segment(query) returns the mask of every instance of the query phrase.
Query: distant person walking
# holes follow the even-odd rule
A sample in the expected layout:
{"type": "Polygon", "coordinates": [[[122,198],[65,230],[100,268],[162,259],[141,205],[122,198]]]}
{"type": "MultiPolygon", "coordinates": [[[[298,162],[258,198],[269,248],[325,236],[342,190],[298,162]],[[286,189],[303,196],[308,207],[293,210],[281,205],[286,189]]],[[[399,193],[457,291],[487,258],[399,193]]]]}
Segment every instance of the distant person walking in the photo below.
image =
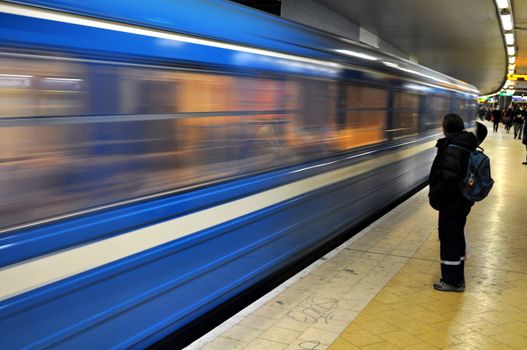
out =
{"type": "Polygon", "coordinates": [[[501,113],[499,106],[492,110],[491,114],[493,122],[493,132],[497,132],[498,130],[499,124],[501,120],[501,113]]]}
{"type": "MultiPolygon", "coordinates": [[[[527,121],[524,121],[523,130],[523,135],[522,142],[525,146],[526,144],[526,152],[527,150],[527,121]]],[[[522,162],[523,165],[527,165],[527,152],[526,154],[526,161],[522,162]]]]}
{"type": "Polygon", "coordinates": [[[516,107],[513,112],[513,116],[512,118],[514,134],[514,139],[519,138],[520,140],[522,136],[522,132],[521,130],[523,126],[522,112],[521,108],[517,107],[516,107]]]}
{"type": "Polygon", "coordinates": [[[480,142],[486,137],[487,131],[483,124],[478,123],[478,138],[472,133],[464,131],[464,121],[456,114],[446,114],[443,120],[443,130],[445,137],[437,141],[437,154],[433,162],[429,178],[429,201],[431,206],[439,211],[438,226],[440,246],[441,270],[441,279],[433,285],[434,289],[441,291],[461,292],[465,291],[464,266],[466,244],[464,230],[467,217],[474,202],[468,200],[464,197],[459,186],[467,171],[469,154],[466,150],[474,151],[480,142]]]}
{"type": "Polygon", "coordinates": [[[488,111],[484,105],[480,105],[478,112],[478,115],[481,121],[483,121],[487,119],[488,111]]]}
{"type": "Polygon", "coordinates": [[[519,139],[523,140],[522,135],[526,134],[523,132],[525,124],[527,124],[527,105],[524,105],[521,111],[521,118],[519,132],[519,139]]]}
{"type": "Polygon", "coordinates": [[[503,122],[506,130],[508,134],[512,125],[512,118],[513,110],[511,106],[509,106],[503,113],[503,122]]]}

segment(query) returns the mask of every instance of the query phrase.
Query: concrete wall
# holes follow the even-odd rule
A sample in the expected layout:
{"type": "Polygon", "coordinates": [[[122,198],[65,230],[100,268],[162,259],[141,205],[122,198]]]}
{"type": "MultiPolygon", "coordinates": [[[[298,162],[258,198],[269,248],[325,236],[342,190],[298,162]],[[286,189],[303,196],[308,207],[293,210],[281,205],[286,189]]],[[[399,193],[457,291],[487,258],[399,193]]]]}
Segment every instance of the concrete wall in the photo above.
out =
{"type": "Polygon", "coordinates": [[[389,52],[401,57],[408,58],[408,55],[405,55],[390,44],[379,38],[375,34],[371,33],[352,22],[338,13],[314,0],[282,0],[281,5],[281,17],[313,27],[353,40],[362,42],[371,46],[377,47],[386,52],[389,52]]]}
{"type": "Polygon", "coordinates": [[[324,6],[313,0],[282,0],[281,11],[281,17],[294,21],[332,33],[354,40],[359,40],[359,27],[334,11],[324,6]]]}

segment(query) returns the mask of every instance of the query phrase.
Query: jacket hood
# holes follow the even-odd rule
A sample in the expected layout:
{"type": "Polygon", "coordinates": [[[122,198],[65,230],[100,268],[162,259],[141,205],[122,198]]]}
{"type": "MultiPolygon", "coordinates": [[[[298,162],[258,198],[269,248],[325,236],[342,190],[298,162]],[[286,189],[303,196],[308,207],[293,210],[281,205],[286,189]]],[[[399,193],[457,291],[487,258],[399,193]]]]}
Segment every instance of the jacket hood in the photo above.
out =
{"type": "Polygon", "coordinates": [[[446,138],[449,144],[454,144],[471,150],[475,150],[479,143],[477,138],[472,132],[462,131],[462,132],[450,134],[446,136],[446,138]]]}
{"type": "Polygon", "coordinates": [[[445,137],[441,139],[439,139],[436,145],[439,149],[443,149],[445,147],[449,144],[454,144],[464,148],[466,148],[472,151],[475,150],[479,143],[477,137],[471,132],[463,131],[461,132],[449,134],[445,137]]]}

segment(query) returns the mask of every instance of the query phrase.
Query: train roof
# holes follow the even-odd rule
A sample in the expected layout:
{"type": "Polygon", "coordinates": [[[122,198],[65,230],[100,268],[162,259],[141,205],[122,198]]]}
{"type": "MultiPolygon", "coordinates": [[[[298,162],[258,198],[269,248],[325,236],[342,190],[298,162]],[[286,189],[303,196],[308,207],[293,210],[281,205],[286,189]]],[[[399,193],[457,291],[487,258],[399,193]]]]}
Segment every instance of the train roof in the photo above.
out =
{"type": "Polygon", "coordinates": [[[163,0],[127,0],[125,7],[122,1],[108,0],[94,0],[83,2],[75,0],[26,0],[22,1],[7,1],[12,3],[32,6],[137,26],[166,31],[269,50],[315,59],[332,61],[364,67],[426,81],[433,84],[473,94],[479,92],[473,86],[422,66],[357,42],[335,36],[323,31],[227,1],[217,0],[204,1],[188,0],[167,1],[163,0]]]}

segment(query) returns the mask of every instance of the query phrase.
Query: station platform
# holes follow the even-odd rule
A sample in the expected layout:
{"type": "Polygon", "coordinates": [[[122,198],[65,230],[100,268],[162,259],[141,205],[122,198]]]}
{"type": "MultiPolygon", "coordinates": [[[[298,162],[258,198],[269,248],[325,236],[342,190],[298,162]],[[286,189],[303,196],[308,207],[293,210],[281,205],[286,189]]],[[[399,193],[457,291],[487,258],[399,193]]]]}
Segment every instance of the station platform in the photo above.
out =
{"type": "Polygon", "coordinates": [[[187,349],[221,350],[230,349],[272,350],[277,349],[329,349],[333,350],[374,349],[527,349],[527,216],[525,212],[527,197],[527,166],[521,164],[525,159],[525,146],[500,126],[499,133],[492,133],[492,125],[488,124],[489,135],[482,145],[490,158],[495,185],[489,196],[483,201],[474,205],[467,221],[466,232],[470,246],[470,258],[465,264],[466,289],[464,293],[438,292],[431,285],[440,278],[439,245],[437,233],[437,212],[428,205],[427,187],[363,230],[351,239],[298,274],[206,335],[189,345],[187,349]]]}

